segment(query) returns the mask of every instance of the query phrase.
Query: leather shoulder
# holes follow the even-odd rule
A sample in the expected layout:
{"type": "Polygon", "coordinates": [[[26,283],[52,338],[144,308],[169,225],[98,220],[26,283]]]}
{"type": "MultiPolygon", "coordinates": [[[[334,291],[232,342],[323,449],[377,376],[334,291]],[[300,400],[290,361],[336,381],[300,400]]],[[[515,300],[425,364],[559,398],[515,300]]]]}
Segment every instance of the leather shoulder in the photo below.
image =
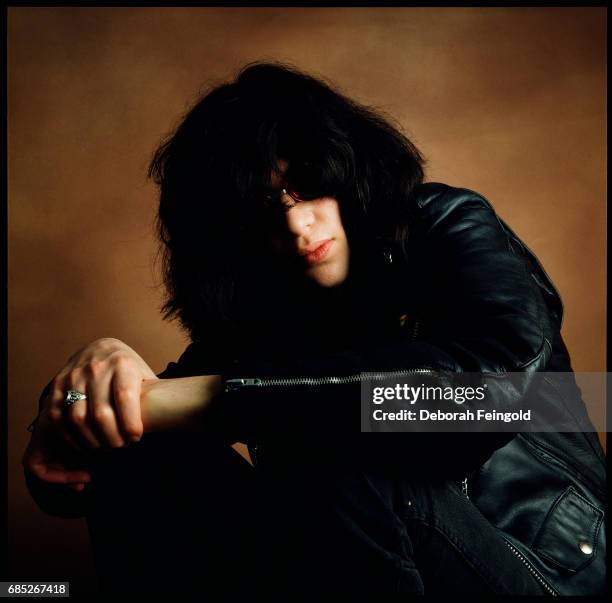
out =
{"type": "Polygon", "coordinates": [[[493,211],[493,207],[485,197],[477,192],[470,189],[455,187],[443,183],[433,182],[427,182],[416,187],[413,191],[410,198],[411,208],[411,213],[416,217],[426,221],[432,226],[441,221],[456,210],[463,207],[470,206],[477,208],[486,208],[493,211]]]}
{"type": "Polygon", "coordinates": [[[478,194],[471,190],[464,188],[454,187],[444,183],[436,182],[426,182],[415,187],[411,196],[415,205],[420,208],[430,207],[437,203],[443,203],[448,204],[459,203],[468,196],[478,194]]]}
{"type": "Polygon", "coordinates": [[[479,222],[488,222],[491,227],[495,226],[502,247],[506,247],[513,254],[523,259],[531,277],[537,285],[559,330],[562,324],[564,311],[561,295],[535,254],[496,212],[492,204],[481,194],[470,189],[450,186],[440,182],[428,182],[420,185],[414,189],[410,201],[411,205],[410,212],[413,217],[413,233],[418,241],[426,240],[430,236],[435,238],[455,233],[461,229],[473,226],[479,222]]]}

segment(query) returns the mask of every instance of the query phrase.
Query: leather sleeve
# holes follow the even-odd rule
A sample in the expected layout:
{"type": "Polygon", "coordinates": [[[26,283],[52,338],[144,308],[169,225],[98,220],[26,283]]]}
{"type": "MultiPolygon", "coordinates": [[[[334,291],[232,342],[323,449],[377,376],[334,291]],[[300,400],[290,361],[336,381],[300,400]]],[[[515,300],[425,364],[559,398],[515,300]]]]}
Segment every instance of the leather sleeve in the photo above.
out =
{"type": "MultiPolygon", "coordinates": [[[[415,205],[411,234],[403,250],[407,260],[419,267],[406,291],[420,292],[427,330],[418,341],[403,340],[293,362],[260,364],[247,374],[229,374],[228,378],[254,378],[277,381],[310,376],[344,376],[373,371],[393,371],[411,368],[430,368],[444,373],[481,372],[500,375],[511,371],[525,374],[518,387],[506,387],[501,379],[492,379],[491,399],[498,410],[510,410],[530,387],[535,373],[545,367],[550,357],[553,324],[525,258],[513,248],[507,233],[488,201],[476,193],[443,185],[426,185],[415,205]]],[[[303,440],[311,450],[335,448],[381,461],[417,464],[428,471],[459,473],[477,468],[514,436],[510,433],[360,433],[360,383],[291,386],[290,382],[281,386],[244,386],[224,393],[215,407],[220,424],[233,426],[236,436],[243,441],[263,441],[283,438],[303,440]]]]}

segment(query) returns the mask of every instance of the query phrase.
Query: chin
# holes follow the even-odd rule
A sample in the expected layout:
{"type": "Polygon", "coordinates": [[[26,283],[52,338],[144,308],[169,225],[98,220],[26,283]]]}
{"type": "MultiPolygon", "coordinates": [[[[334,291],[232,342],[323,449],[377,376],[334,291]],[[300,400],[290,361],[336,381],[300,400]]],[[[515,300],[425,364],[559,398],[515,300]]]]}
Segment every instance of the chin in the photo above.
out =
{"type": "Polygon", "coordinates": [[[316,284],[322,287],[331,288],[342,284],[346,278],[346,274],[342,271],[339,270],[334,267],[321,265],[311,268],[308,272],[308,277],[316,284]]]}

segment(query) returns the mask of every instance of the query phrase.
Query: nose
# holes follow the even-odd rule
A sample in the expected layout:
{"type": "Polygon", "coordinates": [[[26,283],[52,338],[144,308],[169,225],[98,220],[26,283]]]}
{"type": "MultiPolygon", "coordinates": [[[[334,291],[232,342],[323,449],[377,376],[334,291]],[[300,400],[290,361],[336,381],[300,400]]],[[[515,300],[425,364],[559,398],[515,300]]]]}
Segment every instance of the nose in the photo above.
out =
{"type": "Polygon", "coordinates": [[[298,202],[287,193],[282,194],[282,202],[287,205],[286,216],[288,230],[293,234],[298,236],[308,232],[315,220],[314,210],[309,202],[298,202]]]}

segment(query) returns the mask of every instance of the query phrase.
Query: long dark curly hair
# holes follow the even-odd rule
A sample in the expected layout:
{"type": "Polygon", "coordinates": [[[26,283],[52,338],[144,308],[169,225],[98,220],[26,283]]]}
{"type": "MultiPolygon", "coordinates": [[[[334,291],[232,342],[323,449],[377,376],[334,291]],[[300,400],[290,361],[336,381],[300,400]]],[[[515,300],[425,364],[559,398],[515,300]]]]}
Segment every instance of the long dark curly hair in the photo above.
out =
{"type": "Polygon", "coordinates": [[[366,254],[375,240],[398,240],[404,236],[409,220],[406,199],[423,179],[423,158],[413,143],[379,113],[344,96],[327,83],[289,66],[275,63],[254,63],[243,67],[235,81],[215,87],[198,100],[174,132],[155,152],[148,172],[160,188],[158,231],[162,244],[164,284],[168,293],[162,310],[166,319],[177,318],[194,341],[208,340],[232,342],[244,332],[245,326],[294,304],[296,298],[288,294],[298,282],[272,258],[262,266],[261,255],[253,253],[274,226],[276,215],[265,202],[273,174],[283,160],[288,166],[283,178],[290,188],[307,197],[333,195],[339,203],[341,217],[351,251],[351,272],[359,250],[366,254]]]}

